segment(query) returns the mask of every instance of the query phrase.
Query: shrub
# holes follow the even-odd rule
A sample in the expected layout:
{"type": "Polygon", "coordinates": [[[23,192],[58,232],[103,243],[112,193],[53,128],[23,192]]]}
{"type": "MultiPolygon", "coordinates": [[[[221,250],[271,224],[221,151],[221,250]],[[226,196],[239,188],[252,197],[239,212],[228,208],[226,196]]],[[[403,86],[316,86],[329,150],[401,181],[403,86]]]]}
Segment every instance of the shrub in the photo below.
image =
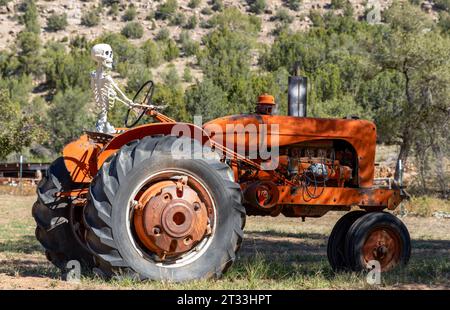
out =
{"type": "Polygon", "coordinates": [[[122,16],[123,21],[130,21],[134,20],[137,14],[136,7],[132,4],[130,4],[128,8],[124,13],[123,18],[122,16]]]}
{"type": "Polygon", "coordinates": [[[166,72],[165,71],[164,78],[164,83],[167,85],[176,85],[180,83],[180,79],[177,72],[176,68],[172,65],[171,64],[166,72]]]}
{"type": "Polygon", "coordinates": [[[161,62],[162,58],[161,52],[159,49],[157,44],[152,40],[146,40],[148,41],[144,42],[141,48],[143,52],[143,60],[146,65],[150,67],[154,67],[158,66],[161,62]]]}
{"type": "Polygon", "coordinates": [[[117,16],[119,13],[119,7],[117,3],[113,3],[110,8],[108,12],[108,16],[109,15],[117,16]]]}
{"type": "Polygon", "coordinates": [[[199,43],[191,39],[188,32],[183,30],[180,34],[180,35],[178,40],[181,46],[181,50],[182,50],[185,56],[191,56],[196,54],[200,47],[199,43]]]}
{"type": "Polygon", "coordinates": [[[211,1],[212,9],[212,10],[217,11],[222,11],[224,9],[224,5],[222,0],[213,0],[211,1]]]}
{"type": "Polygon", "coordinates": [[[155,40],[160,41],[164,41],[168,39],[169,39],[170,35],[170,31],[166,28],[161,28],[157,34],[156,33],[155,40]]]}
{"type": "Polygon", "coordinates": [[[176,12],[178,4],[176,0],[168,0],[163,3],[159,5],[156,12],[155,13],[155,18],[158,19],[163,20],[168,19],[176,12]]]}
{"type": "Polygon", "coordinates": [[[440,12],[439,17],[438,25],[444,32],[449,33],[450,33],[450,17],[449,13],[445,12],[440,12]]]}
{"type": "Polygon", "coordinates": [[[293,21],[293,17],[290,15],[288,10],[284,8],[279,8],[281,9],[278,9],[274,17],[274,19],[287,24],[291,23],[293,21]]]}
{"type": "Polygon", "coordinates": [[[144,30],[141,24],[137,22],[128,22],[124,27],[121,32],[125,37],[132,39],[137,39],[142,37],[143,35],[144,30]]]}
{"type": "Polygon", "coordinates": [[[342,9],[344,6],[347,0],[331,0],[331,8],[336,9],[342,9]]]}
{"type": "Polygon", "coordinates": [[[186,66],[183,72],[183,80],[188,83],[191,83],[193,79],[192,74],[190,68],[186,66]]]}
{"type": "Polygon", "coordinates": [[[169,39],[166,44],[166,46],[164,52],[164,58],[166,61],[170,61],[178,57],[180,52],[180,51],[175,42],[171,39],[169,39]]]}
{"type": "Polygon", "coordinates": [[[146,17],[145,16],[145,20],[150,21],[154,19],[155,17],[155,13],[154,11],[150,11],[146,17]]]}
{"type": "Polygon", "coordinates": [[[100,17],[99,10],[94,8],[84,13],[81,18],[81,24],[88,27],[93,27],[99,25],[100,21],[100,17]]]}
{"type": "Polygon", "coordinates": [[[204,7],[200,12],[201,14],[206,15],[211,15],[212,13],[212,11],[210,7],[204,7]]]}
{"type": "Polygon", "coordinates": [[[58,31],[63,30],[67,27],[68,24],[67,19],[67,15],[68,14],[64,13],[59,15],[58,14],[54,14],[50,15],[47,19],[47,30],[50,31],[54,32],[58,31]]]}
{"type": "Polygon", "coordinates": [[[256,14],[262,14],[266,8],[267,4],[266,5],[266,0],[252,0],[250,4],[250,11],[256,14]]]}
{"type": "Polygon", "coordinates": [[[450,0],[435,0],[434,3],[435,8],[439,10],[444,10],[449,11],[450,9],[450,0]]]}
{"type": "Polygon", "coordinates": [[[140,65],[142,64],[132,65],[131,67],[128,71],[127,78],[127,82],[126,91],[130,93],[134,93],[139,90],[143,83],[151,79],[152,79],[152,75],[150,71],[144,66],[140,65]]]}
{"type": "Polygon", "coordinates": [[[291,10],[298,11],[300,9],[301,1],[302,0],[286,0],[286,3],[287,7],[291,9],[291,10]]]}
{"type": "Polygon", "coordinates": [[[198,7],[201,1],[202,0],[190,0],[188,4],[188,8],[189,7],[193,9],[198,7]]]}
{"type": "Polygon", "coordinates": [[[181,12],[179,12],[175,14],[171,20],[171,24],[173,25],[184,26],[186,23],[186,16],[181,12]]]}
{"type": "Polygon", "coordinates": [[[196,15],[191,15],[193,16],[190,16],[187,22],[184,27],[184,28],[189,29],[195,29],[197,25],[198,22],[197,19],[196,15]]]}
{"type": "Polygon", "coordinates": [[[320,11],[316,10],[311,10],[309,14],[309,18],[315,27],[323,27],[325,26],[325,22],[324,19],[321,14],[320,11]]]}

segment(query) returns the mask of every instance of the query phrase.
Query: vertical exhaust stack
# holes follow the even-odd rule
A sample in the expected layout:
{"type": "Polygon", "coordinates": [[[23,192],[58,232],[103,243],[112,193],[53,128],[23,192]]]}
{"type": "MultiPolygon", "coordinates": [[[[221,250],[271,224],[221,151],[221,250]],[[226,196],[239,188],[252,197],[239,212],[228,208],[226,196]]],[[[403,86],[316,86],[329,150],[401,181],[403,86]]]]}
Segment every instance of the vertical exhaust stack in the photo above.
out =
{"type": "Polygon", "coordinates": [[[307,113],[307,77],[299,76],[298,66],[297,65],[295,71],[294,69],[295,75],[293,76],[289,76],[288,81],[288,116],[306,117],[307,113]]]}

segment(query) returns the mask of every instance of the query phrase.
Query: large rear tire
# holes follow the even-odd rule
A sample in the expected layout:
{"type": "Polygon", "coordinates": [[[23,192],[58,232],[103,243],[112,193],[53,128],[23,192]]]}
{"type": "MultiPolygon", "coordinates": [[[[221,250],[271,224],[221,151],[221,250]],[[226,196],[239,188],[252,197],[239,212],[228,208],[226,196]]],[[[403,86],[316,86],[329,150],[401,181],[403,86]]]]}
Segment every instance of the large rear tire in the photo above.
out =
{"type": "Polygon", "coordinates": [[[141,279],[164,280],[177,282],[221,276],[232,264],[242,241],[245,216],[240,187],[233,179],[233,175],[229,166],[215,158],[207,158],[193,149],[202,150],[197,141],[183,137],[159,136],[144,138],[125,145],[103,165],[90,187],[90,198],[84,214],[88,227],[86,238],[88,246],[96,255],[99,270],[105,275],[131,275],[141,279]],[[175,158],[172,152],[175,142],[192,146],[190,153],[193,157],[186,159],[175,158]]]}
{"type": "Polygon", "coordinates": [[[72,190],[73,186],[69,174],[64,163],[64,159],[60,157],[51,164],[45,175],[38,185],[37,192],[38,197],[32,208],[32,214],[36,222],[35,236],[45,249],[45,253],[48,260],[65,272],[67,263],[72,260],[77,260],[83,268],[90,269],[93,265],[93,256],[80,240],[75,231],[74,225],[79,225],[81,218],[81,209],[74,209],[69,198],[59,196],[60,192],[72,190]]]}

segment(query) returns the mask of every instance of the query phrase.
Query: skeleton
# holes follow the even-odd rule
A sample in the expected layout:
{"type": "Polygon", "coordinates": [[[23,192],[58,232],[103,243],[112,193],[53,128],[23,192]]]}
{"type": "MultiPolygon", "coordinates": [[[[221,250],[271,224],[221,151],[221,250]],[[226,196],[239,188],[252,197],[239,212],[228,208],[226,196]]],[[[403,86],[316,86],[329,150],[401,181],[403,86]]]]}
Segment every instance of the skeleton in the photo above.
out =
{"type": "Polygon", "coordinates": [[[113,57],[113,52],[111,46],[107,44],[96,44],[91,51],[91,56],[97,63],[97,69],[91,73],[91,85],[94,95],[95,101],[100,111],[96,125],[96,131],[111,134],[116,132],[116,129],[107,121],[107,116],[109,109],[113,107],[116,100],[124,104],[130,108],[138,106],[125,95],[114,81],[109,73],[110,69],[112,69],[113,57]]]}

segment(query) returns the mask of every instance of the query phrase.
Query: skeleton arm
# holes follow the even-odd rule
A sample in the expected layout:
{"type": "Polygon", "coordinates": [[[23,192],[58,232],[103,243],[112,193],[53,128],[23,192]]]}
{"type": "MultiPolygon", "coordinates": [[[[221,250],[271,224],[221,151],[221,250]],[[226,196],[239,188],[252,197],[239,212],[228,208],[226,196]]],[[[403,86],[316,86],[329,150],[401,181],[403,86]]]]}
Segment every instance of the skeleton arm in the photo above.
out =
{"type": "Polygon", "coordinates": [[[129,107],[133,107],[135,106],[134,102],[127,97],[122,91],[119,87],[114,81],[111,76],[108,75],[106,78],[115,92],[119,95],[114,98],[115,99],[129,107]]]}

